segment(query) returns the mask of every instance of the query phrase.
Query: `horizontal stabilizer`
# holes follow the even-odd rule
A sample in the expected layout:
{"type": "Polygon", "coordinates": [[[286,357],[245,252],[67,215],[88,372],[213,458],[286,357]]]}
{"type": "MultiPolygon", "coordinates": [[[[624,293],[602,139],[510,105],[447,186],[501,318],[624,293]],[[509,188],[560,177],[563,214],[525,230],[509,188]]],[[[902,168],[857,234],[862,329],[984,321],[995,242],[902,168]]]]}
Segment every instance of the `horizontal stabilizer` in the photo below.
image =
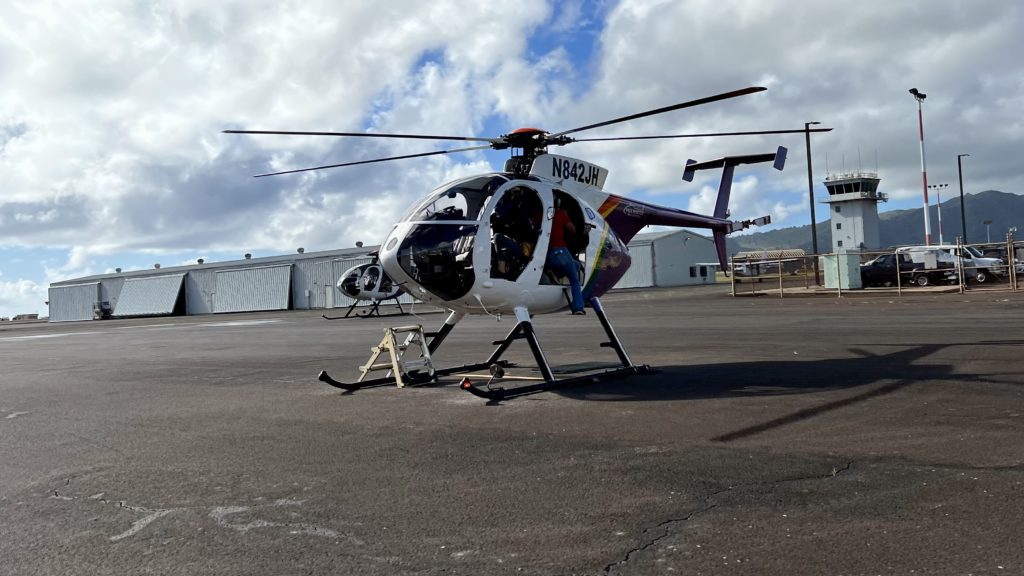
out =
{"type": "Polygon", "coordinates": [[[787,149],[780,146],[777,150],[773,164],[773,168],[781,172],[784,168],[787,154],[787,149]]]}
{"type": "Polygon", "coordinates": [[[683,180],[688,182],[692,181],[695,172],[701,170],[733,167],[742,164],[750,164],[768,162],[773,162],[773,167],[777,170],[783,171],[787,154],[787,148],[780,146],[775,153],[756,154],[725,157],[713,160],[702,162],[698,162],[691,159],[687,161],[684,169],[683,180]]]}

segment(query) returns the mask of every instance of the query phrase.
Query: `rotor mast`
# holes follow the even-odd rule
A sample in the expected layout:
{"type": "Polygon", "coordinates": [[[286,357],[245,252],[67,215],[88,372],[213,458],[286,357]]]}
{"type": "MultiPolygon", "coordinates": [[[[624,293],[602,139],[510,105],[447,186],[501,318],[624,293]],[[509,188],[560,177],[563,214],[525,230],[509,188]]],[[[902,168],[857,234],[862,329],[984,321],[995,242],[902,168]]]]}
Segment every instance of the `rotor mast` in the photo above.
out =
{"type": "Polygon", "coordinates": [[[549,144],[560,145],[571,143],[573,139],[563,136],[556,138],[551,138],[546,131],[536,128],[523,127],[501,137],[503,142],[494,149],[512,148],[512,154],[505,164],[505,171],[519,177],[525,176],[530,173],[534,160],[539,156],[547,153],[547,148],[549,144]]]}

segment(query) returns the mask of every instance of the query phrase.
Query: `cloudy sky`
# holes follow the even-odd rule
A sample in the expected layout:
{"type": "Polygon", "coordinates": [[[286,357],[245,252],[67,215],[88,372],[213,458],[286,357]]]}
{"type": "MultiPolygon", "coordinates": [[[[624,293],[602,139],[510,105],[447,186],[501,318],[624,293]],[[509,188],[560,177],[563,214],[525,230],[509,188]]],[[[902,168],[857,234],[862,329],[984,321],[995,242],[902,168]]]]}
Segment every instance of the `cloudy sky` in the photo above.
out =
{"type": "MultiPolygon", "coordinates": [[[[908,88],[925,91],[924,115],[929,182],[957,185],[956,155],[964,152],[966,192],[992,189],[1023,194],[1024,18],[1016,2],[1001,0],[860,1],[737,0],[505,2],[392,0],[213,1],[10,0],[0,3],[0,314],[45,313],[48,283],[99,273],[170,265],[292,252],[299,246],[311,251],[378,243],[406,205],[447,179],[501,168],[505,153],[479,152],[259,179],[255,173],[466,146],[463,142],[222,135],[224,129],[359,131],[495,136],[526,125],[554,132],[750,85],[767,86],[767,92],[580,134],[584,137],[794,128],[816,120],[836,130],[812,137],[816,182],[828,171],[877,170],[891,201],[881,209],[920,207],[922,200],[916,104],[908,88]]],[[[790,147],[789,167],[782,173],[752,167],[739,174],[732,207],[733,217],[769,215],[782,227],[809,223],[805,153],[803,135],[581,144],[555,151],[580,157],[610,168],[609,191],[696,211],[711,210],[713,181],[680,182],[684,161],[790,147]]]]}

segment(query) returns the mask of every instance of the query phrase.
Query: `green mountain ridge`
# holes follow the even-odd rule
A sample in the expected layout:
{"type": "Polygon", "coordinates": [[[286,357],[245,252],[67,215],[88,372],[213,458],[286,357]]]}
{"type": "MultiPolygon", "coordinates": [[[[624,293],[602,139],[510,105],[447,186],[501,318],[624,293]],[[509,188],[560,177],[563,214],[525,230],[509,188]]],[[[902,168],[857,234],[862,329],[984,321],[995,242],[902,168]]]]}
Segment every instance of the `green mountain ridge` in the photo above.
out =
{"type": "MultiPolygon", "coordinates": [[[[965,195],[964,200],[967,228],[967,243],[987,243],[990,234],[992,242],[1004,242],[1007,231],[1014,226],[1019,228],[1018,237],[1024,236],[1024,196],[992,190],[965,195]],[[983,223],[987,220],[991,220],[990,226],[983,223]]],[[[810,224],[727,238],[727,246],[730,254],[743,251],[803,248],[808,253],[812,252],[810,224]]],[[[886,211],[879,213],[879,233],[881,247],[922,244],[924,236],[923,208],[886,211]]],[[[961,216],[960,197],[941,202],[943,240],[948,243],[955,242],[957,236],[961,236],[961,216]]],[[[831,219],[817,222],[816,228],[819,253],[831,252],[831,219]]],[[[939,242],[938,207],[930,206],[930,217],[933,242],[939,242]]]]}

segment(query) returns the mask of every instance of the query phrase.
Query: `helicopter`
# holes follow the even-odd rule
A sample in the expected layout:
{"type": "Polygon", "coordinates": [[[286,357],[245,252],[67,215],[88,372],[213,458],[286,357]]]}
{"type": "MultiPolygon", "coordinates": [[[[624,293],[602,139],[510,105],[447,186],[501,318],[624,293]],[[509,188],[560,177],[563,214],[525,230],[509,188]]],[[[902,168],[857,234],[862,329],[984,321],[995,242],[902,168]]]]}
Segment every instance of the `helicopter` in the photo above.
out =
{"type": "Polygon", "coordinates": [[[687,160],[681,179],[691,181],[698,170],[719,169],[723,170],[713,215],[704,215],[627,198],[604,191],[608,169],[589,162],[548,152],[550,147],[586,142],[824,132],[830,128],[591,138],[574,138],[571,134],[756,93],[767,88],[752,86],[554,133],[536,128],[520,128],[499,137],[446,136],[442,135],[260,130],[223,130],[233,134],[387,138],[477,142],[481,145],[258,174],[262,177],[488,149],[512,151],[502,171],[467,177],[441,185],[411,207],[381,242],[378,256],[384,272],[418,299],[450,311],[439,330],[423,334],[422,361],[405,374],[399,361],[385,377],[365,380],[368,364],[357,382],[340,382],[321,370],[319,380],[347,392],[376,385],[436,382],[439,377],[487,369],[492,376],[485,386],[476,385],[466,376],[459,387],[490,402],[565,386],[654,371],[650,367],[632,362],[618,337],[599,299],[625,274],[632,261],[626,244],[643,228],[650,225],[710,229],[719,261],[726,268],[726,234],[770,223],[770,216],[738,221],[730,220],[728,207],[734,172],[739,165],[771,162],[777,171],[785,168],[786,148],[767,153],[733,156],[702,162],[687,160]],[[618,358],[618,366],[599,373],[560,379],[555,376],[531,321],[534,315],[567,311],[572,303],[572,279],[553,270],[547,259],[556,210],[564,210],[573,226],[565,226],[564,241],[578,269],[579,288],[584,302],[596,315],[608,340],[601,346],[613,348],[618,358]],[[468,314],[513,315],[516,323],[485,361],[440,369],[433,367],[432,357],[458,323],[468,314]],[[501,357],[517,340],[526,340],[541,376],[536,383],[509,388],[490,385],[511,365],[501,357]]]}
{"type": "Polygon", "coordinates": [[[405,292],[401,284],[395,282],[384,271],[379,261],[378,252],[374,251],[369,255],[373,258],[372,262],[356,265],[343,272],[336,285],[340,292],[353,299],[344,316],[334,317],[322,315],[324,319],[333,320],[349,318],[355,307],[368,300],[371,302],[370,308],[363,313],[355,316],[362,318],[374,316],[383,317],[379,309],[380,304],[393,299],[399,309],[399,313],[387,316],[396,316],[406,314],[399,299],[405,292]]]}

